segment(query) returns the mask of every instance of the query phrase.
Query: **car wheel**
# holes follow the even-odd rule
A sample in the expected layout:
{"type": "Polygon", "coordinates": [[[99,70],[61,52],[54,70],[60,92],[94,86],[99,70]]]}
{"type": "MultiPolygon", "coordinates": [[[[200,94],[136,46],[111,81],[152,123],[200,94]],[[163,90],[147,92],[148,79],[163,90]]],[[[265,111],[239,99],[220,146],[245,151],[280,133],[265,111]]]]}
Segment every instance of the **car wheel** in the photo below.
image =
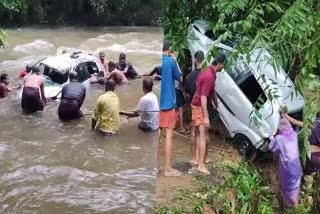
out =
{"type": "Polygon", "coordinates": [[[240,134],[236,136],[235,135],[234,141],[236,144],[238,153],[243,157],[248,160],[250,161],[254,161],[256,158],[257,154],[257,150],[253,145],[249,138],[248,138],[244,135],[240,134]]]}

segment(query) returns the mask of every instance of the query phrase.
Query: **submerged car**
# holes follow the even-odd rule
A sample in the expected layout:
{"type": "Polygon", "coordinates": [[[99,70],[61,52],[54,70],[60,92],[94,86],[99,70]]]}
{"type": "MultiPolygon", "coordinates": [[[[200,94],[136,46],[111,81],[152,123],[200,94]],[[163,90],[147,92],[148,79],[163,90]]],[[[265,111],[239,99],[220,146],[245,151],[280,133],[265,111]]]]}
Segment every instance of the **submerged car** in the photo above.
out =
{"type": "MultiPolygon", "coordinates": [[[[45,80],[45,97],[54,97],[61,98],[61,93],[62,87],[69,82],[69,74],[72,70],[78,73],[78,77],[80,82],[85,85],[86,89],[90,87],[90,82],[91,74],[101,72],[106,73],[105,68],[99,59],[90,54],[78,51],[80,52],[66,53],[61,55],[53,56],[45,58],[38,62],[34,65],[40,69],[40,73],[45,80]]],[[[23,88],[20,92],[19,97],[21,98],[23,88]]]]}
{"type": "Polygon", "coordinates": [[[294,83],[288,78],[284,70],[279,66],[273,67],[269,60],[273,58],[268,51],[262,48],[256,48],[250,56],[250,60],[247,62],[247,56],[240,55],[235,59],[231,56],[235,50],[235,43],[230,42],[228,45],[215,42],[214,36],[206,22],[202,20],[199,20],[190,25],[189,30],[188,47],[192,57],[193,66],[194,64],[194,53],[199,50],[203,51],[206,56],[215,46],[219,53],[223,53],[230,65],[225,67],[221,72],[217,73],[216,86],[216,90],[219,101],[219,109],[220,117],[237,146],[238,152],[242,155],[250,159],[254,157],[257,151],[266,151],[269,142],[269,138],[275,134],[279,126],[280,116],[279,112],[280,106],[286,106],[290,115],[297,119],[302,119],[302,113],[305,102],[301,94],[296,91],[294,83]],[[262,117],[257,125],[252,120],[252,113],[255,108],[254,104],[259,100],[261,104],[256,107],[256,109],[262,117]],[[278,99],[276,101],[269,99],[267,88],[271,88],[277,91],[278,99]],[[263,74],[264,78],[260,78],[263,74]]]}

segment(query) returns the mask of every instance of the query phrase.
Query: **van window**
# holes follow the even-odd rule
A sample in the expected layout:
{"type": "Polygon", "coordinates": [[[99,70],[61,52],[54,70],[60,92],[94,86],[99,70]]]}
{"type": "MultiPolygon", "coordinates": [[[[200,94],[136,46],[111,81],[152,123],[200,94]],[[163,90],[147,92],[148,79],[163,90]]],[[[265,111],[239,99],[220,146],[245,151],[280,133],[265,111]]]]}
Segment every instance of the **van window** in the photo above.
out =
{"type": "Polygon", "coordinates": [[[54,69],[49,67],[42,64],[41,63],[39,67],[41,74],[43,71],[43,75],[49,78],[46,78],[50,80],[46,81],[46,84],[50,84],[53,85],[54,83],[61,84],[65,83],[68,79],[69,72],[66,72],[63,74],[54,69]]]}
{"type": "Polygon", "coordinates": [[[224,54],[228,63],[231,59],[232,60],[229,66],[225,66],[225,70],[230,76],[246,96],[250,101],[253,105],[254,104],[256,103],[260,96],[261,96],[263,100],[262,104],[266,102],[267,98],[260,84],[255,77],[252,72],[249,66],[245,63],[241,57],[239,57],[233,60],[231,57],[232,53],[232,52],[221,48],[217,48],[219,52],[224,54]]]}
{"type": "Polygon", "coordinates": [[[206,36],[212,40],[215,40],[215,36],[212,30],[207,30],[205,33],[206,36]]]}

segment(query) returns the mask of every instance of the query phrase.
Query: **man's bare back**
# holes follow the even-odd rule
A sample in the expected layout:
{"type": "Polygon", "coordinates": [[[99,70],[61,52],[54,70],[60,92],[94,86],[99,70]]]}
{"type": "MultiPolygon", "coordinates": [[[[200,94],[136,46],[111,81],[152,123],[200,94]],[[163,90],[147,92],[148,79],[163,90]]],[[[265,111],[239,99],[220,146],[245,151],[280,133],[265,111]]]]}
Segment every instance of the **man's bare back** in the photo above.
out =
{"type": "Polygon", "coordinates": [[[116,69],[115,69],[109,73],[107,77],[107,79],[112,79],[114,80],[116,84],[121,84],[128,83],[128,81],[125,75],[120,70],[116,69]]]}
{"type": "Polygon", "coordinates": [[[44,81],[42,77],[40,75],[36,74],[32,74],[27,76],[24,78],[24,85],[25,87],[29,87],[40,88],[44,86],[44,81]]]}
{"type": "Polygon", "coordinates": [[[39,88],[40,90],[41,97],[44,102],[47,102],[47,97],[46,99],[44,89],[45,83],[42,77],[42,76],[39,75],[39,69],[34,69],[37,71],[34,73],[29,75],[24,78],[24,87],[26,87],[39,88]]]}

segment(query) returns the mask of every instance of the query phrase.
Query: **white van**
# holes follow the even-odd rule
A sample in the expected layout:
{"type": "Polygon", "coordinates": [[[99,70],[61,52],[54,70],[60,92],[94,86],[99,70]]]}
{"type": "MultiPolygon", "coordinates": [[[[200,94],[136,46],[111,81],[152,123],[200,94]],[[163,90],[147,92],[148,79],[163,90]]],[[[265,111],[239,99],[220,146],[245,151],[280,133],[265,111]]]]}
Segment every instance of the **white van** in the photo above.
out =
{"type": "MultiPolygon", "coordinates": [[[[106,73],[105,68],[98,58],[86,53],[80,52],[76,52],[72,53],[66,53],[61,55],[48,57],[36,63],[35,66],[39,68],[41,74],[45,80],[45,97],[54,97],[61,98],[61,93],[62,87],[69,82],[69,74],[72,70],[78,73],[78,77],[80,82],[85,85],[86,89],[90,87],[90,81],[91,75],[87,68],[91,67],[91,72],[101,72],[106,73]]],[[[22,96],[23,87],[19,94],[19,98],[23,97],[22,96]]]]}
{"type": "Polygon", "coordinates": [[[206,56],[215,45],[219,52],[225,55],[227,60],[233,60],[230,67],[225,66],[224,70],[217,74],[216,85],[216,90],[219,100],[220,117],[227,129],[230,135],[235,141],[239,153],[249,159],[255,157],[257,150],[266,151],[269,142],[269,138],[275,134],[278,128],[280,117],[279,110],[281,106],[287,106],[289,115],[301,120],[303,109],[305,102],[300,93],[296,95],[294,83],[288,78],[285,72],[281,67],[275,70],[268,60],[264,60],[271,57],[270,53],[261,47],[254,50],[249,63],[246,59],[246,56],[240,56],[236,59],[232,59],[231,55],[235,50],[234,48],[214,41],[215,39],[210,30],[206,22],[202,20],[199,20],[190,25],[189,30],[188,47],[192,57],[193,65],[194,65],[194,53],[199,50],[203,51],[206,56]],[[259,97],[263,104],[257,109],[262,117],[259,127],[255,124],[250,116],[259,97]],[[271,102],[266,93],[266,87],[273,87],[278,93],[279,97],[277,102],[271,102]],[[260,78],[261,74],[265,76],[265,79],[260,78]]]}

